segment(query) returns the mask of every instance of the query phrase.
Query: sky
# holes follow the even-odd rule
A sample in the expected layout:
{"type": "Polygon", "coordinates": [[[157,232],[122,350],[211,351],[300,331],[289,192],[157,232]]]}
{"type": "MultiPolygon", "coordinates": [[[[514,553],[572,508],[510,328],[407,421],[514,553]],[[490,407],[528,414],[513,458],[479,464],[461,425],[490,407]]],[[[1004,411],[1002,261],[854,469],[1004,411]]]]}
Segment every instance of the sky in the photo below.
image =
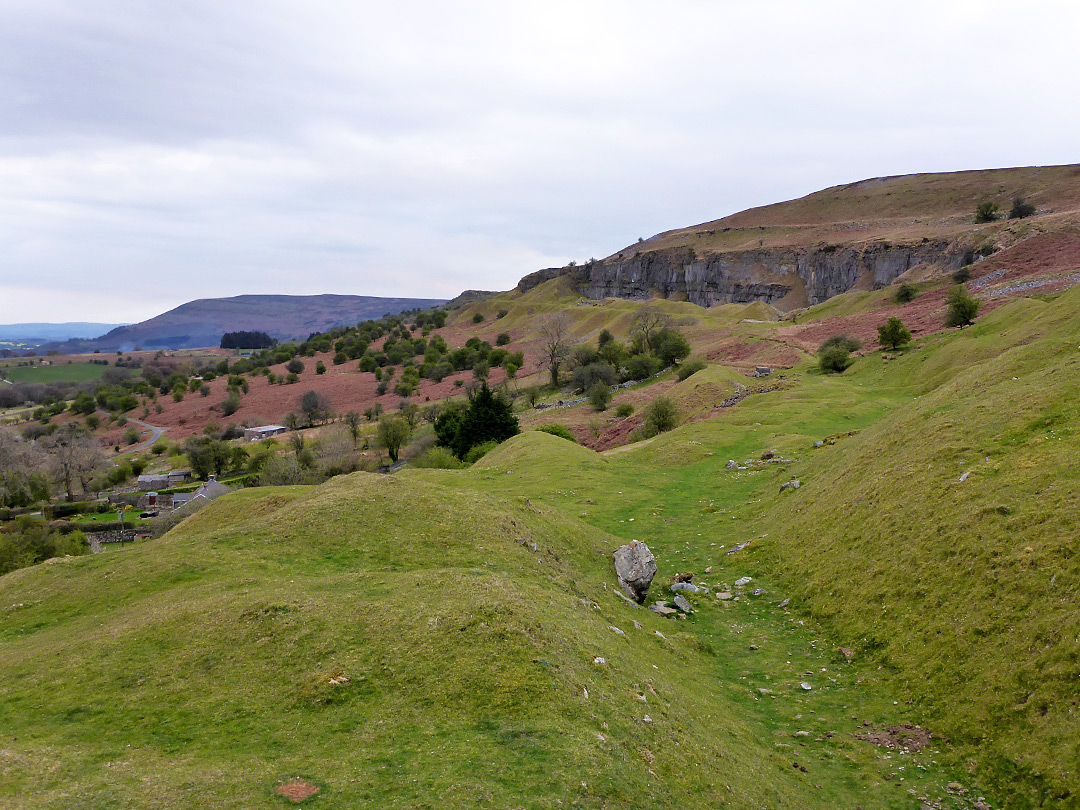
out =
{"type": "Polygon", "coordinates": [[[506,290],[532,270],[610,255],[644,237],[859,179],[907,173],[1079,162],[1080,106],[1074,102],[1080,6],[1074,2],[937,0],[897,3],[761,0],[471,2],[283,0],[95,0],[0,0],[0,322],[139,322],[192,299],[255,293],[451,297],[466,289],[506,290]]]}

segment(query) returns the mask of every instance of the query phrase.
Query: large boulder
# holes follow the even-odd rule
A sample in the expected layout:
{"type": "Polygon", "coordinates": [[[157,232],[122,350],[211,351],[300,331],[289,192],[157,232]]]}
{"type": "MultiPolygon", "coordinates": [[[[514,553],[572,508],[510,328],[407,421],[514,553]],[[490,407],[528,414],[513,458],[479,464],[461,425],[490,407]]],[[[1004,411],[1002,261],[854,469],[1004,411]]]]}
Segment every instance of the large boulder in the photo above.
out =
{"type": "Polygon", "coordinates": [[[619,547],[613,554],[619,584],[623,591],[631,598],[640,603],[644,602],[653,579],[658,570],[654,556],[645,544],[637,541],[619,547]]]}

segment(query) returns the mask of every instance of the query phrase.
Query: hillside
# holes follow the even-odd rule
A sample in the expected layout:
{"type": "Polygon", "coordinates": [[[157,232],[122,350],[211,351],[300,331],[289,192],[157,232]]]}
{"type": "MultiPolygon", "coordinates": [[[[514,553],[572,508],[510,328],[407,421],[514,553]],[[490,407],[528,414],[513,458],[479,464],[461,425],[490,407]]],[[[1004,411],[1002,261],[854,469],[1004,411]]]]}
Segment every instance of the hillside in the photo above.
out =
{"type": "Polygon", "coordinates": [[[1080,233],[1080,165],[910,175],[872,179],[820,191],[800,199],[749,210],[695,226],[668,231],[628,247],[604,259],[578,266],[541,270],[520,280],[522,292],[554,277],[565,276],[579,292],[594,300],[607,297],[644,298],[655,295],[706,305],[763,300],[787,311],[821,303],[843,292],[878,289],[898,281],[940,277],[995,252],[1051,235],[1080,233]],[[1036,216],[975,225],[974,212],[981,202],[993,202],[1004,217],[1018,196],[1036,207],[1036,216]]]}
{"type": "Polygon", "coordinates": [[[30,323],[0,324],[0,340],[17,340],[34,345],[48,341],[63,341],[73,339],[92,339],[125,324],[110,324],[86,322],[66,322],[64,323],[30,323]]]}
{"type": "Polygon", "coordinates": [[[136,346],[146,349],[175,349],[217,346],[223,333],[233,331],[263,331],[278,339],[303,338],[314,332],[328,331],[333,328],[417,308],[426,308],[442,304],[442,300],[339,295],[293,296],[288,295],[242,295],[229,298],[195,300],[143,322],[114,329],[93,341],[87,349],[132,351],[136,346]]]}

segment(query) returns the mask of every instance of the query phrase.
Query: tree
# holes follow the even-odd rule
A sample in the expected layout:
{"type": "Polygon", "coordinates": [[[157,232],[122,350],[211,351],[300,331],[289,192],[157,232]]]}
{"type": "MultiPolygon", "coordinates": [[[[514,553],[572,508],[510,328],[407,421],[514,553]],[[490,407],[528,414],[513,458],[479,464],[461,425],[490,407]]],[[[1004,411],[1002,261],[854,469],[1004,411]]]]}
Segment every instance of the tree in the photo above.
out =
{"type": "Polygon", "coordinates": [[[850,354],[862,347],[862,341],[856,338],[850,337],[845,334],[838,334],[827,339],[818,349],[819,366],[823,372],[842,373],[850,364],[850,354]]]}
{"type": "Polygon", "coordinates": [[[993,222],[997,219],[998,208],[997,204],[987,201],[979,204],[976,211],[975,219],[975,223],[979,224],[993,222]]]}
{"type": "Polygon", "coordinates": [[[597,362],[575,368],[571,380],[572,387],[577,391],[587,391],[597,384],[602,384],[608,387],[614,385],[617,380],[617,373],[614,367],[605,362],[597,362]]]}
{"type": "Polygon", "coordinates": [[[85,493],[95,474],[103,469],[106,462],[92,438],[76,423],[69,423],[41,441],[49,458],[49,467],[55,479],[63,485],[69,501],[74,499],[74,486],[77,482],[85,493]]]}
{"type": "Polygon", "coordinates": [[[895,295],[895,301],[898,303],[907,303],[913,300],[918,295],[918,289],[914,284],[908,283],[902,283],[898,288],[895,295]]]}
{"type": "Polygon", "coordinates": [[[644,416],[643,431],[646,439],[672,429],[678,425],[678,410],[672,401],[665,397],[656,397],[646,409],[644,416]]]}
{"type": "Polygon", "coordinates": [[[379,420],[377,431],[378,444],[387,450],[391,463],[397,463],[400,449],[408,440],[411,433],[411,429],[406,421],[399,417],[387,416],[379,420]]]}
{"type": "Polygon", "coordinates": [[[206,436],[191,436],[185,441],[184,450],[195,476],[204,480],[208,479],[210,474],[221,475],[229,468],[233,459],[232,447],[226,442],[212,439],[206,436]]]}
{"type": "Polygon", "coordinates": [[[357,445],[361,430],[361,415],[355,411],[350,411],[345,415],[344,420],[352,440],[354,449],[357,445]]]}
{"type": "Polygon", "coordinates": [[[1023,198],[1017,197],[1014,200],[1008,216],[1011,219],[1020,219],[1029,217],[1035,214],[1037,209],[1034,205],[1025,202],[1023,198]]]}
{"type": "MultiPolygon", "coordinates": [[[[319,360],[316,364],[316,374],[321,375],[325,374],[327,369],[323,361],[319,360]]],[[[335,360],[336,362],[336,355],[335,360]]],[[[344,360],[341,361],[344,362],[344,360]]]]}
{"type": "Polygon", "coordinates": [[[597,411],[601,411],[606,410],[612,398],[611,388],[601,382],[597,382],[588,389],[587,395],[591,405],[597,411]]]}
{"type": "Polygon", "coordinates": [[[559,383],[559,371],[568,354],[570,335],[570,321],[567,315],[561,311],[548,316],[540,323],[540,331],[545,361],[550,373],[551,385],[556,388],[559,383]]]}
{"type": "Polygon", "coordinates": [[[508,333],[504,332],[498,335],[496,339],[496,346],[504,346],[510,343],[510,337],[508,333]]]}
{"type": "Polygon", "coordinates": [[[435,431],[439,444],[450,448],[458,458],[464,458],[472,447],[491,441],[501,442],[520,432],[517,418],[513,416],[511,404],[491,390],[486,381],[471,398],[468,407],[463,410],[449,409],[436,420],[435,431]]]}
{"type": "Polygon", "coordinates": [[[906,328],[900,318],[894,317],[890,317],[886,323],[882,324],[877,327],[880,345],[885,348],[894,349],[910,341],[912,336],[910,331],[906,328]]]}
{"type": "Polygon", "coordinates": [[[946,298],[948,306],[945,322],[946,327],[957,327],[962,328],[973,323],[978,311],[980,304],[966,289],[963,285],[959,284],[950,289],[946,298]]]}
{"type": "Polygon", "coordinates": [[[330,407],[329,402],[325,396],[313,390],[309,390],[300,397],[300,411],[309,427],[318,422],[326,421],[329,415],[330,407]]]}
{"type": "Polygon", "coordinates": [[[630,332],[635,348],[646,353],[653,353],[653,337],[661,330],[671,326],[671,318],[655,305],[649,304],[640,308],[635,314],[631,322],[630,332]]]}
{"type": "Polygon", "coordinates": [[[689,356],[691,349],[689,342],[676,330],[669,328],[664,328],[657,331],[652,337],[652,352],[660,361],[663,367],[669,366],[689,356]]]}
{"type": "Polygon", "coordinates": [[[286,365],[286,370],[291,374],[298,375],[304,371],[305,366],[303,362],[297,358],[292,358],[286,365]]]}
{"type": "Polygon", "coordinates": [[[262,349],[274,347],[276,341],[265,332],[253,331],[226,332],[222,337],[220,343],[220,348],[229,349],[262,349]]]}

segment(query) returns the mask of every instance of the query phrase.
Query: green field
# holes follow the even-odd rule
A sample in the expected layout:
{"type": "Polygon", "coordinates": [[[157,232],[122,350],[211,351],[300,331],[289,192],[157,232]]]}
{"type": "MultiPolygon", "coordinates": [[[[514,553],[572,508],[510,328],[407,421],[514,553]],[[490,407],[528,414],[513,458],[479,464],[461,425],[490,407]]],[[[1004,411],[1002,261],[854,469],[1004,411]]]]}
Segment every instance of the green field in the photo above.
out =
{"type": "MultiPolygon", "coordinates": [[[[980,795],[994,808],[1068,807],[1080,789],[1077,707],[1080,703],[1080,563],[1075,552],[1079,510],[1080,288],[1051,301],[1014,301],[965,330],[934,336],[889,362],[870,354],[839,377],[805,364],[785,373],[778,390],[753,395],[717,416],[602,455],[539,431],[515,436],[466,471],[406,470],[392,477],[357,473],[314,487],[248,489],[223,497],[156,541],[14,572],[0,579],[0,726],[4,733],[0,804],[15,807],[283,807],[275,788],[299,776],[320,789],[310,806],[593,808],[972,808],[980,795]],[[631,538],[647,542],[660,564],[651,596],[666,599],[672,575],[690,571],[710,592],[688,596],[695,609],[687,618],[663,618],[618,597],[610,552],[631,538]],[[905,727],[933,735],[923,750],[879,747],[855,735],[905,727]]],[[[684,407],[700,410],[706,391],[728,392],[729,372],[707,367],[672,392],[684,407]]]]}
{"type": "Polygon", "coordinates": [[[89,363],[65,363],[56,365],[42,366],[24,366],[8,365],[3,367],[9,380],[19,383],[85,382],[99,380],[108,366],[89,363]]]}

